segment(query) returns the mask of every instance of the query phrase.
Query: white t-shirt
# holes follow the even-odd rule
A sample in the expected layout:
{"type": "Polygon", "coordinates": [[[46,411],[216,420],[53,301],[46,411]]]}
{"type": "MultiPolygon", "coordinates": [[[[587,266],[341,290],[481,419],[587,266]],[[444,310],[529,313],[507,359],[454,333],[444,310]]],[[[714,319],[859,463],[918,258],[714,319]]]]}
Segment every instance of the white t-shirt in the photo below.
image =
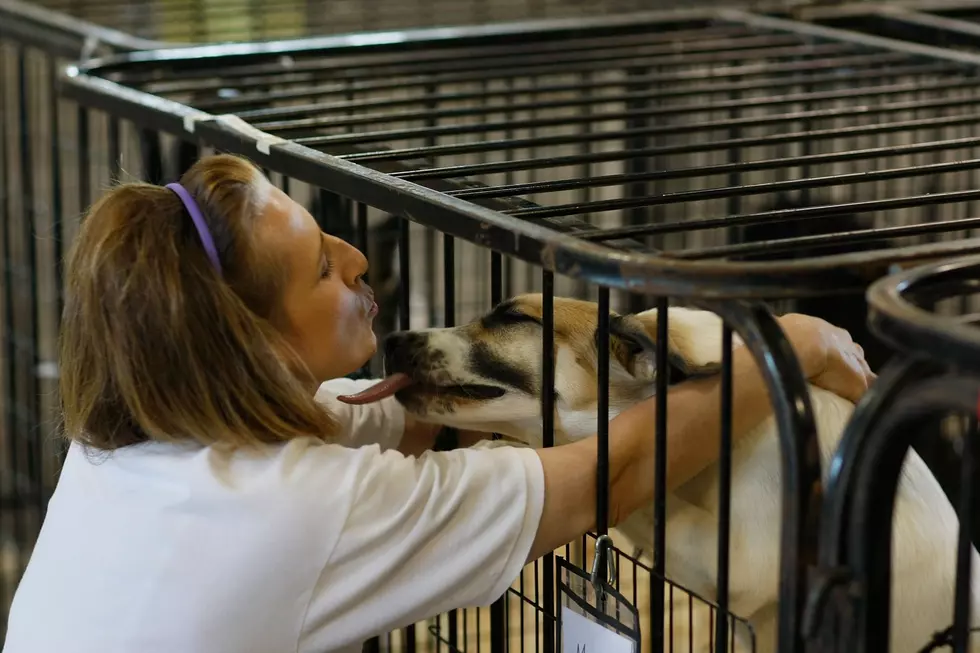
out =
{"type": "Polygon", "coordinates": [[[325,383],[318,393],[347,427],[342,443],[326,444],[309,438],[233,455],[210,447],[145,443],[96,457],[72,445],[31,560],[13,601],[4,653],[317,653],[359,651],[363,640],[455,608],[487,605],[501,596],[521,572],[538,526],[545,494],[541,461],[531,449],[505,448],[429,453],[414,459],[394,451],[405,427],[403,409],[392,399],[362,407],[339,404],[334,395],[355,392],[374,382],[342,379],[325,383]]]}

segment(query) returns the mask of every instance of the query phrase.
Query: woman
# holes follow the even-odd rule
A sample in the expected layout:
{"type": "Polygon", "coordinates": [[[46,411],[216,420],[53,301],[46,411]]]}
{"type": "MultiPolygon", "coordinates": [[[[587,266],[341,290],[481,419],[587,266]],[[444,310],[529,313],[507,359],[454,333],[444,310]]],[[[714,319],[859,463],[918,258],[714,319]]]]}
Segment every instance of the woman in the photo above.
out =
{"type": "MultiPolygon", "coordinates": [[[[36,547],[12,606],[5,653],[244,653],[358,651],[362,640],[453,608],[491,603],[515,580],[524,564],[588,531],[595,515],[595,440],[538,451],[518,448],[470,449],[420,455],[434,440],[435,428],[412,421],[392,399],[366,406],[345,405],[336,398],[370,385],[340,378],[369,361],[377,346],[371,326],[377,307],[362,278],[368,263],[358,250],[321,232],[310,215],[246,162],[230,155],[199,160],[175,186],[123,185],[107,193],[85,218],[70,258],[60,360],[65,433],[72,443],[36,547]]],[[[670,390],[668,485],[673,488],[713,461],[718,425],[718,381],[711,379],[685,383],[670,390]]],[[[811,382],[857,400],[873,376],[847,334],[819,320],[791,315],[780,320],[811,382]]],[[[611,497],[614,520],[653,498],[653,403],[648,401],[610,423],[611,497]]],[[[761,376],[742,348],[734,355],[736,437],[761,422],[770,411],[761,376]]]]}

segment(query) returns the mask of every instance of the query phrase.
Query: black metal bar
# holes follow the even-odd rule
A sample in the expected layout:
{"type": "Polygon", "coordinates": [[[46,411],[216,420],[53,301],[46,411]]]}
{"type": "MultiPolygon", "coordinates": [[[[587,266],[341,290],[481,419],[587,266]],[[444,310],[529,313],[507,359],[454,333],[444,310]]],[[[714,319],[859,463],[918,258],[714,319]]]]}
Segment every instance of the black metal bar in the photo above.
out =
{"type": "Polygon", "coordinates": [[[398,250],[399,264],[400,293],[399,300],[399,329],[404,330],[410,329],[410,296],[409,292],[410,286],[410,223],[402,217],[399,223],[399,246],[398,250]]]}
{"type": "Polygon", "coordinates": [[[89,131],[89,111],[86,107],[79,105],[76,112],[77,150],[77,159],[79,204],[82,212],[87,212],[91,204],[91,181],[89,131]]]}
{"type": "Polygon", "coordinates": [[[64,228],[63,221],[64,215],[62,191],[60,113],[57,88],[58,66],[55,57],[48,57],[49,95],[52,103],[49,116],[49,129],[51,137],[49,154],[51,158],[51,175],[52,189],[51,204],[56,293],[56,314],[59,320],[62,313],[64,302],[64,228]]]}
{"type": "MultiPolygon", "coordinates": [[[[554,447],[555,413],[555,368],[554,275],[547,271],[542,273],[542,348],[543,352],[541,380],[543,447],[554,447]]],[[[556,587],[554,554],[550,552],[542,558],[544,591],[543,606],[546,615],[550,616],[556,614],[555,598],[554,594],[556,587]]],[[[544,653],[555,651],[555,624],[550,622],[545,625],[543,636],[544,653]]]]}
{"type": "Polygon", "coordinates": [[[31,140],[33,122],[28,105],[28,93],[36,87],[28,82],[28,65],[26,48],[17,48],[18,78],[19,145],[22,192],[22,221],[19,247],[22,257],[26,258],[26,267],[18,274],[20,281],[16,287],[8,288],[8,292],[27,297],[18,302],[27,326],[21,333],[10,334],[17,339],[23,377],[16,383],[23,383],[22,428],[9,433],[12,439],[22,438],[28,479],[28,491],[38,515],[44,514],[46,501],[42,488],[44,474],[40,443],[40,403],[41,389],[38,371],[40,362],[38,348],[39,293],[37,272],[36,229],[37,203],[35,197],[34,173],[31,140]]]}
{"type": "Polygon", "coordinates": [[[162,150],[159,133],[153,130],[143,129],[139,131],[141,155],[143,166],[143,178],[146,182],[159,185],[164,183],[163,159],[162,150]]]}
{"type": "MultiPolygon", "coordinates": [[[[494,602],[490,607],[490,653],[506,653],[507,646],[506,629],[506,595],[494,602]]],[[[492,251],[490,260],[491,305],[495,306],[503,300],[503,272],[501,254],[492,251]]]]}
{"type": "Polygon", "coordinates": [[[732,435],[732,419],[733,415],[732,394],[732,363],[732,331],[728,326],[724,326],[722,332],[721,406],[720,415],[719,496],[717,570],[717,596],[719,615],[716,621],[715,638],[715,653],[724,653],[728,642],[729,572],[731,515],[732,435]]]}
{"type": "Polygon", "coordinates": [[[597,437],[596,514],[596,532],[601,535],[608,533],[609,523],[609,465],[608,450],[609,394],[610,324],[610,302],[609,289],[601,286],[598,291],[598,309],[596,334],[598,355],[597,370],[598,387],[597,392],[597,410],[598,416],[597,437]]]}
{"type": "Polygon", "coordinates": [[[815,424],[806,381],[793,350],[775,319],[764,305],[730,302],[698,302],[719,315],[742,339],[758,365],[769,392],[779,435],[782,472],[782,500],[777,651],[793,653],[802,653],[804,647],[802,626],[806,599],[807,570],[816,563],[819,539],[817,502],[821,495],[820,456],[815,424]]]}
{"type": "Polygon", "coordinates": [[[109,159],[108,163],[110,184],[116,184],[120,182],[121,159],[120,120],[117,116],[109,116],[107,122],[107,150],[109,159]]]}
{"type": "MultiPolygon", "coordinates": [[[[400,289],[399,296],[399,329],[404,330],[410,329],[410,280],[411,276],[410,257],[410,223],[402,217],[399,221],[399,244],[398,248],[400,289]]],[[[403,630],[406,644],[405,653],[415,653],[416,647],[416,626],[412,624],[403,630]]]]}
{"type": "MultiPolygon", "coordinates": [[[[354,241],[355,245],[366,257],[370,257],[369,244],[368,213],[368,206],[362,203],[357,203],[355,209],[354,241]]],[[[371,374],[372,362],[368,360],[361,369],[361,374],[367,378],[371,374]]],[[[288,196],[289,192],[289,178],[284,176],[282,180],[283,186],[283,190],[288,196]]],[[[364,282],[370,284],[371,278],[370,267],[362,276],[364,282]]],[[[378,327],[375,324],[375,330],[377,334],[378,327]]]]}
{"type": "MultiPolygon", "coordinates": [[[[14,263],[12,257],[13,221],[12,217],[13,193],[11,162],[12,158],[9,153],[9,117],[6,101],[1,101],[0,106],[0,160],[5,177],[3,202],[4,218],[0,226],[3,230],[2,249],[4,288],[3,298],[4,302],[4,418],[7,452],[10,468],[10,475],[4,490],[9,487],[15,507],[11,518],[15,540],[20,543],[23,534],[20,518],[20,503],[17,490],[17,479],[15,474],[17,457],[16,444],[17,437],[16,402],[17,397],[15,388],[17,371],[15,342],[17,325],[14,308],[14,263]]],[[[7,55],[5,49],[0,48],[0,69],[7,70],[7,55]]],[[[6,529],[9,522],[4,518],[3,524],[6,529]]]]}
{"type": "MultiPolygon", "coordinates": [[[[443,274],[444,310],[443,323],[445,327],[454,327],[456,320],[455,272],[456,265],[455,260],[455,242],[452,236],[443,235],[443,274]]],[[[449,651],[454,652],[458,649],[458,639],[459,616],[458,611],[452,610],[447,614],[449,651]]],[[[458,442],[454,442],[453,447],[458,446],[458,442]]]]}
{"type": "Polygon", "coordinates": [[[977,435],[976,420],[980,415],[980,394],[978,394],[976,408],[969,428],[962,438],[960,490],[958,510],[959,527],[957,540],[956,578],[952,635],[952,648],[954,653],[966,653],[970,650],[971,616],[971,581],[973,545],[971,539],[974,515],[977,507],[975,481],[978,469],[977,458],[977,435]]]}
{"type": "MultiPolygon", "coordinates": [[[[653,563],[653,572],[650,583],[651,613],[650,617],[652,642],[662,642],[664,629],[664,580],[666,576],[666,509],[667,487],[666,483],[667,465],[667,398],[668,386],[669,300],[665,297],[658,297],[656,304],[657,316],[656,361],[656,409],[655,422],[654,503],[653,563]]],[[[673,637],[671,632],[671,649],[673,646],[673,637]]]]}

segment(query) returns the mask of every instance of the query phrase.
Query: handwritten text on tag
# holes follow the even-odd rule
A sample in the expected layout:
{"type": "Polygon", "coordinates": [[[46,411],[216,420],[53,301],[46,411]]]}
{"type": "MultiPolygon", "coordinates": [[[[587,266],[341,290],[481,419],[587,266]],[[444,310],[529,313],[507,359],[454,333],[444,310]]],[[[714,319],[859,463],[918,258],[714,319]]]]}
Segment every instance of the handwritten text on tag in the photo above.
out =
{"type": "Polygon", "coordinates": [[[566,607],[562,607],[562,653],[634,653],[634,646],[632,641],[566,607]]]}

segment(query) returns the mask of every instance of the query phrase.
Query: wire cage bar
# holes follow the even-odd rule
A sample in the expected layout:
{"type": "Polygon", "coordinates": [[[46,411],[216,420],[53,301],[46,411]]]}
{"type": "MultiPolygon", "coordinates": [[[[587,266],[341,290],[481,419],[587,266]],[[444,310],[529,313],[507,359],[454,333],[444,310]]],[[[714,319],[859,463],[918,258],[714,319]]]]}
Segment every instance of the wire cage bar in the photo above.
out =
{"type": "Polygon", "coordinates": [[[947,627],[938,629],[931,641],[913,643],[926,652],[949,646],[955,651],[969,651],[976,647],[975,561],[978,536],[976,489],[980,475],[976,466],[977,408],[980,341],[975,308],[976,282],[980,261],[976,256],[923,266],[878,280],[869,290],[872,329],[902,353],[884,369],[874,387],[859,405],[834,458],[822,506],[820,565],[811,598],[814,606],[810,635],[835,650],[865,651],[888,650],[895,645],[895,616],[888,610],[895,583],[892,570],[893,530],[902,467],[917,449],[932,457],[931,467],[946,470],[937,477],[959,520],[954,548],[937,554],[933,573],[956,571],[947,627]]]}

